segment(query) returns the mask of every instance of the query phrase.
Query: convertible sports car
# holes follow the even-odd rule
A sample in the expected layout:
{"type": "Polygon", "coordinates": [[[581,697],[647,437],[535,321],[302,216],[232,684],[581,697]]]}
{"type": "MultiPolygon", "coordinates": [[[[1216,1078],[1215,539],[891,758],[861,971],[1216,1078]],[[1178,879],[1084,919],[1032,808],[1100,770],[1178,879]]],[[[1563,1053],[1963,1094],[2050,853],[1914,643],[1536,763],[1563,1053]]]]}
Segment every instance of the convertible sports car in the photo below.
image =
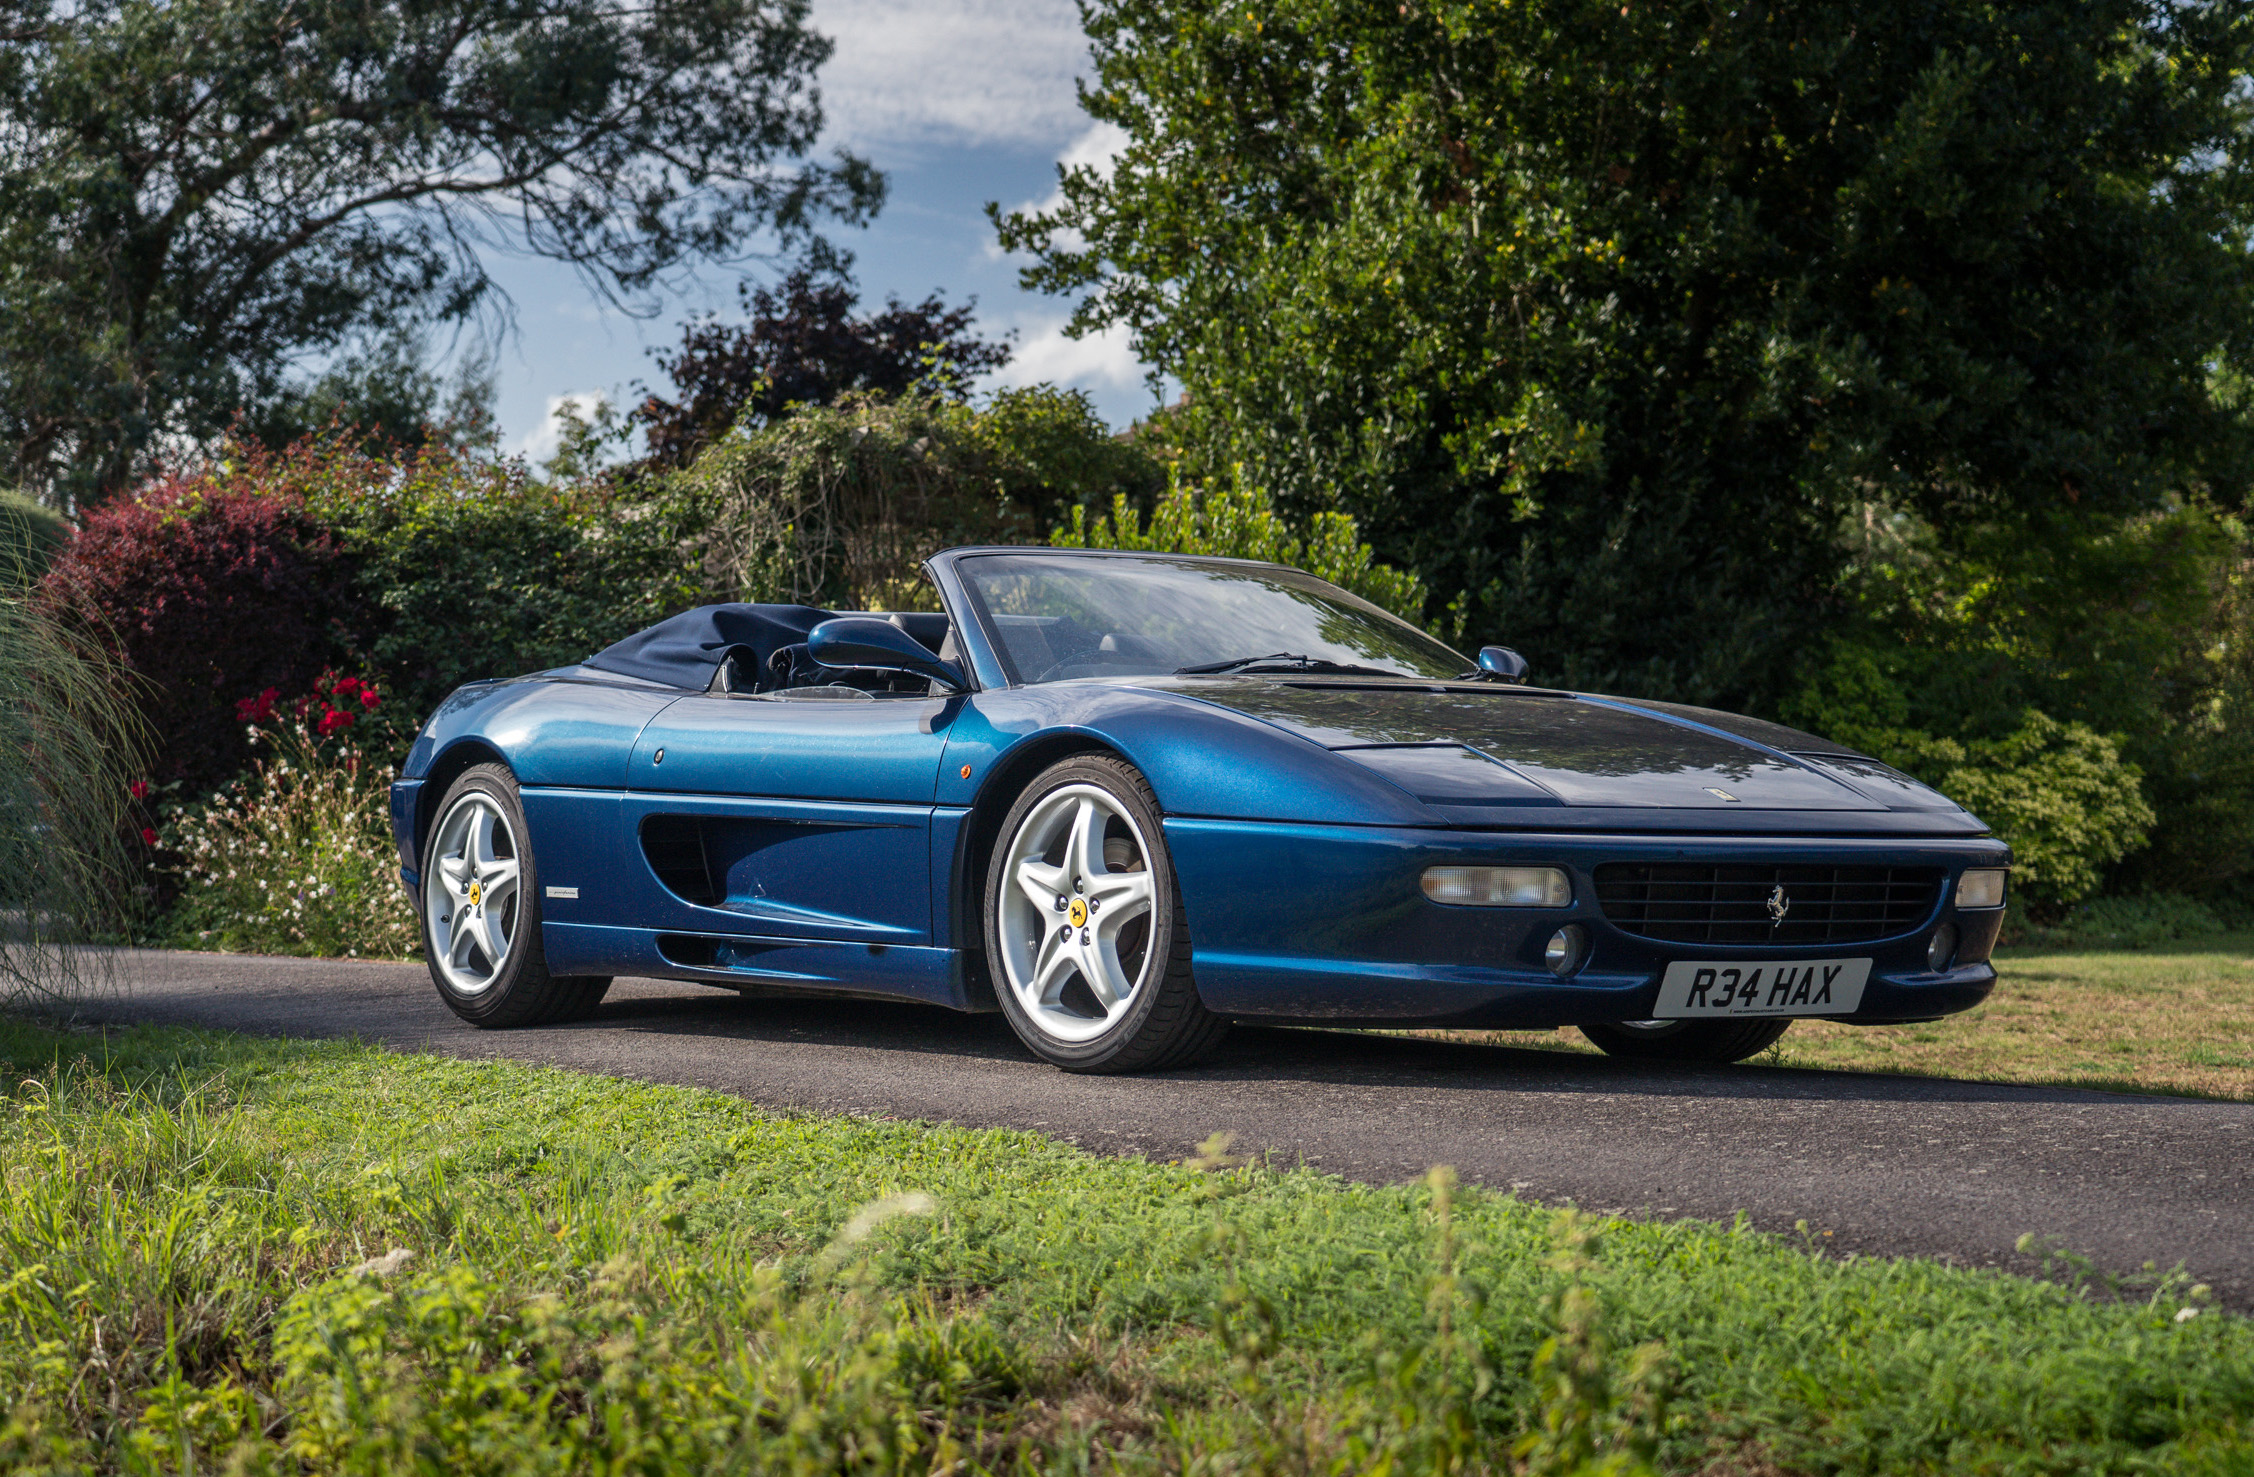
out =
{"type": "Polygon", "coordinates": [[[1249,561],[1035,548],[964,548],[925,565],[946,613],[840,614],[799,606],[715,605],[680,614],[567,668],[461,687],[428,720],[391,795],[393,825],[438,992],[467,1021],[498,1027],[584,1014],[619,974],[1001,1010],[1034,1053],[1072,1071],[1123,1071],[1186,1064],[1212,1048],[1232,1021],[1500,1028],[1576,1026],[1609,1053],[1724,1062],[1762,1050],[1800,1016],[1873,1024],[1928,1020],[1975,1005],[1990,992],[2010,853],[1977,820],[1933,790],[1863,754],[1774,724],[1696,708],[1536,688],[1515,652],[1489,646],[1474,664],[1409,624],[1304,572],[1249,561]]]}

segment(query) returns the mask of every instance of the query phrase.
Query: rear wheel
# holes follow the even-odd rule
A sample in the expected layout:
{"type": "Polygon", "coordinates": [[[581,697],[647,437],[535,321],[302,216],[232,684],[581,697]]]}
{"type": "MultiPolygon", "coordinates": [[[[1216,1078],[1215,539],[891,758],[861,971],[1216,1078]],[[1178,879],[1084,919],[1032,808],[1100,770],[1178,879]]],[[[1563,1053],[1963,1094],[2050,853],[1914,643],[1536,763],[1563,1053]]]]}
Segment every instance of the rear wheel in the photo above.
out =
{"type": "Polygon", "coordinates": [[[420,910],[425,958],[441,998],[460,1018],[485,1028],[576,1020],[593,1011],[612,982],[608,977],[556,977],[547,970],[541,938],[536,863],[524,839],[528,833],[513,777],[500,765],[478,765],[464,772],[446,792],[424,851],[420,910]]]}
{"type": "Polygon", "coordinates": [[[1625,1058],[1693,1063],[1727,1063],[1739,1061],[1762,1051],[1780,1039],[1791,1024],[1790,1020],[1769,1018],[1739,1021],[1647,1021],[1581,1025],[1578,1030],[1608,1054],[1625,1058]]]}
{"type": "Polygon", "coordinates": [[[987,871],[985,940],[1001,1005],[1016,1033],[1039,1056],[1070,1071],[1115,1073],[1184,1065],[1206,1055],[1226,1034],[1227,1022],[1203,1008],[1190,971],[1190,943],[1153,793],[1136,769],[1109,756],[1086,756],[1059,763],[1037,777],[1006,815],[987,871]]]}

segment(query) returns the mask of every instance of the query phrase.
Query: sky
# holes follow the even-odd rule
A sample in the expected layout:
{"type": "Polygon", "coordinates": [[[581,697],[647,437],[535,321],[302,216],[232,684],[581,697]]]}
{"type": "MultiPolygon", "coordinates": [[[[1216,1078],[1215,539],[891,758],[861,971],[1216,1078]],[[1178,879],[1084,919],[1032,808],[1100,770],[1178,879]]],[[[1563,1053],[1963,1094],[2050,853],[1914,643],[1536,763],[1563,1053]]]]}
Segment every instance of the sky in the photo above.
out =
{"type": "MultiPolygon", "coordinates": [[[[888,202],[868,229],[830,231],[831,240],[854,254],[864,310],[895,294],[912,303],[937,290],[953,303],[975,295],[981,332],[1017,331],[1014,359],[986,387],[1047,381],[1088,391],[1105,420],[1122,427],[1151,408],[1152,395],[1123,332],[1074,341],[1061,334],[1071,303],[1022,290],[1016,283],[1021,260],[1003,256],[983,212],[989,199],[1011,209],[1054,197],[1057,162],[1099,162],[1110,154],[1117,133],[1080,113],[1073,88],[1088,59],[1073,0],[949,0],[939,5],[882,0],[813,0],[813,27],[836,42],[833,58],[817,77],[827,121],[820,152],[843,146],[867,157],[888,176],[888,202]]],[[[540,459],[555,449],[557,408],[601,394],[622,406],[633,402],[635,380],[663,389],[665,381],[647,351],[675,343],[682,321],[699,311],[737,312],[736,286],[749,268],[708,268],[672,285],[646,319],[606,303],[570,267],[534,258],[491,255],[487,268],[515,305],[515,331],[497,347],[498,412],[506,448],[540,459]]]]}

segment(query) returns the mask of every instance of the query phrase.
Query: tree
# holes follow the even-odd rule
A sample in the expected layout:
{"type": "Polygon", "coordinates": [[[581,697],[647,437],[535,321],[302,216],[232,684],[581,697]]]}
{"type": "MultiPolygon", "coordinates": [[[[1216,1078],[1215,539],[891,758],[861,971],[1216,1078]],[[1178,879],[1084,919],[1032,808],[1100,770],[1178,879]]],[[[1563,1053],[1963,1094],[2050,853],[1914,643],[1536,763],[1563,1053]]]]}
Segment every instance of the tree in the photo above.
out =
{"type": "Polygon", "coordinates": [[[823,273],[804,265],[792,271],[776,290],[744,283],[739,288],[747,322],[732,325],[708,318],[686,325],[679,350],[656,359],[676,388],[677,401],[649,395],[630,418],[644,428],[651,461],[663,467],[685,467],[748,412],[763,424],[779,418],[793,405],[827,406],[856,391],[894,396],[919,385],[960,399],[978,374],[1003,366],[1011,352],[1007,341],[984,340],[971,332],[977,300],[951,309],[936,293],[911,306],[889,296],[884,312],[855,317],[858,294],[842,269],[823,273]]]}
{"type": "Polygon", "coordinates": [[[643,506],[643,518],[678,534],[677,546],[698,548],[704,589],[715,599],[786,600],[857,609],[932,609],[936,595],[918,573],[919,563],[945,546],[977,543],[1033,543],[1077,506],[1147,505],[1165,483],[1165,472],[1142,450],[1110,433],[1084,393],[1041,386],[1002,390],[978,403],[917,392],[892,397],[857,392],[761,426],[744,419],[722,436],[681,476],[661,480],[659,496],[643,506]]]}
{"type": "Polygon", "coordinates": [[[1416,0],[1409,4],[1215,8],[1170,0],[1091,0],[1094,73],[1082,103],[1130,139],[1111,169],[1064,170],[1059,208],[998,218],[1003,245],[1037,254],[1027,285],[1081,295],[1076,328],[1128,324],[1143,357],[1191,392],[1169,431],[1209,473],[1237,460],[1296,515],[1334,505],[1354,514],[1384,560],[1413,567],[1457,615],[1465,641],[1508,640],[1552,680],[1720,704],[1774,707],[1838,607],[1846,521],[1871,506],[1916,515],[1946,543],[1974,525],[2039,539],[2155,508],[2183,490],[2236,499],[2254,478],[2247,422],[2210,389],[2214,367],[2246,365],[2254,340],[2247,155],[2250,4],[2106,0],[2007,5],[1899,0],[1728,7],[1587,0],[1416,0]]]}
{"type": "Polygon", "coordinates": [[[500,439],[495,404],[498,388],[495,363],[487,352],[471,352],[448,375],[434,365],[430,336],[409,324],[353,346],[336,357],[311,383],[285,391],[245,428],[266,448],[276,451],[335,429],[356,431],[367,450],[442,445],[496,451],[500,439]]]}
{"type": "Polygon", "coordinates": [[[857,157],[806,163],[822,121],[811,78],[830,45],[806,27],[806,0],[673,0],[654,7],[548,0],[0,0],[0,458],[0,471],[58,502],[99,496],[128,482],[167,438],[202,437],[285,396],[295,364],[402,321],[457,322],[489,298],[477,246],[504,240],[576,264],[604,291],[631,294],[683,260],[737,255],[758,231],[797,241],[827,215],[858,222],[880,203],[882,179],[857,157]]]}

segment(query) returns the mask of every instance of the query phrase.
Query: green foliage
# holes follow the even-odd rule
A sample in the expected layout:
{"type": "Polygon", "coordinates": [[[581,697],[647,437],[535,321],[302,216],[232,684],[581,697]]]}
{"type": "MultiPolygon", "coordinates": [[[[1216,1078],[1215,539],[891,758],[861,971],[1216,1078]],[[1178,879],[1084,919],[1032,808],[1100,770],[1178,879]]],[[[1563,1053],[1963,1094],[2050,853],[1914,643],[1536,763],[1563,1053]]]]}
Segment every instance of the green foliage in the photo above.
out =
{"type": "Polygon", "coordinates": [[[388,787],[394,774],[342,733],[323,738],[303,716],[275,717],[257,732],[264,751],[247,774],[212,797],[170,816],[161,833],[161,849],[172,856],[180,894],[163,923],[173,947],[326,957],[407,957],[420,953],[413,904],[403,896],[398,877],[398,852],[389,828],[388,787]]]}
{"type": "Polygon", "coordinates": [[[43,573],[53,554],[68,536],[69,526],[58,514],[6,489],[0,487],[0,587],[33,582],[43,573]]]}
{"type": "Polygon", "coordinates": [[[1305,540],[1296,536],[1276,512],[1268,490],[1247,483],[1242,466],[1237,466],[1227,486],[1184,480],[1177,466],[1147,522],[1124,494],[1115,495],[1111,513],[1089,521],[1085,507],[1073,506],[1068,525],[1051,532],[1050,544],[1060,547],[1141,550],[1262,560],[1300,567],[1415,623],[1422,618],[1426,591],[1413,575],[1376,562],[1371,547],[1362,541],[1354,518],[1334,511],[1314,514],[1305,540]]]}
{"type": "Polygon", "coordinates": [[[477,246],[498,241],[571,262],[612,291],[635,292],[674,265],[735,254],[755,234],[800,240],[823,215],[861,221],[881,200],[882,180],[854,155],[807,164],[823,121],[810,80],[831,46],[807,27],[804,5],[715,0],[625,9],[588,0],[375,0],[10,0],[0,18],[0,107],[9,143],[0,154],[0,469],[58,504],[122,491],[166,438],[213,438],[246,406],[256,417],[302,399],[292,368],[365,332],[464,319],[488,300],[477,246]]]}
{"type": "Polygon", "coordinates": [[[1914,513],[1952,543],[1974,526],[2041,533],[2052,515],[2133,514],[2202,485],[2234,498],[2254,477],[2247,423],[2210,380],[2254,351],[2246,76],[2254,33],[2246,0],[2187,7],[2150,0],[1995,5],[1869,3],[1725,9],[1529,0],[1243,8],[1158,0],[1098,0],[1086,10],[1095,63],[1083,105],[1128,136],[1114,162],[1063,171],[1059,208],[1000,221],[1003,245],[1037,254],[1028,285],[1082,295],[1076,327],[1128,326],[1143,357],[1190,392],[1166,432],[1209,474],[1240,460],[1290,517],[1333,508],[1354,514],[1382,560],[1412,570],[1465,620],[1464,640],[1506,640],[1563,683],[1734,707],[1773,708],[1797,687],[1799,663],[1840,613],[1841,527],[1871,503],[1914,513]]]}
{"type": "Polygon", "coordinates": [[[2096,898],[2073,908],[2050,927],[2033,930],[2025,941],[2050,946],[2112,950],[2150,950],[2225,933],[2233,920],[2201,900],[2176,894],[2142,894],[2096,898]]]}
{"type": "Polygon", "coordinates": [[[1570,1209],[1559,1214],[1555,1232],[1559,1248],[1551,1264],[1569,1277],[1544,1299],[1545,1322],[1556,1330],[1536,1351],[1531,1371],[1540,1406],[1540,1422],[1517,1442],[1512,1453],[1523,1461],[1525,1477],[1656,1477],[1655,1460],[1665,1427],[1669,1361],[1665,1345],[1650,1342],[1634,1350],[1624,1369],[1615,1366],[1603,1331],[1600,1294],[1580,1280],[1600,1269],[1601,1226],[1570,1209]]]}
{"type": "Polygon", "coordinates": [[[413,725],[461,682],[567,665],[696,599],[694,572],[683,570],[677,531],[660,510],[626,500],[600,480],[564,486],[533,479],[519,462],[487,460],[443,445],[374,457],[340,437],[323,437],[274,455],[238,446],[220,475],[264,495],[300,497],[309,514],[336,533],[350,557],[355,585],[375,616],[367,629],[347,633],[347,644],[387,685],[390,713],[413,725]]]}
{"type": "Polygon", "coordinates": [[[448,375],[433,365],[431,335],[408,324],[367,339],[339,355],[309,384],[286,393],[244,428],[268,447],[281,448],[307,437],[347,430],[358,431],[363,450],[376,454],[432,442],[495,454],[499,439],[495,406],[498,385],[495,363],[489,354],[471,353],[448,375]]]}
{"type": "Polygon", "coordinates": [[[2061,722],[2029,709],[2016,730],[1998,739],[1957,740],[1906,729],[1833,728],[1832,736],[1853,744],[1935,787],[1985,821],[2013,850],[2012,890],[2016,899],[2049,917],[2099,891],[2109,866],[2143,844],[2156,818],[2140,787],[2141,771],[2123,760],[2115,743],[2084,725],[2061,722]]]}
{"type": "MultiPolygon", "coordinates": [[[[2133,518],[2058,519],[2041,538],[1982,531],[1944,551],[1928,526],[1908,517],[1871,515],[1856,531],[1852,605],[1809,669],[1802,689],[1783,705],[1786,721],[1865,746],[1889,744],[1886,733],[1910,729],[1982,749],[2019,731],[2029,710],[2102,733],[2138,780],[2153,817],[2125,856],[2106,847],[2090,854],[2112,888],[2217,893],[2254,870],[2254,615],[2243,583],[2254,548],[2242,523],[2193,502],[2133,518]]],[[[1961,760],[1898,745],[1890,757],[1932,782],[1961,760]]],[[[2001,826],[2002,815],[1972,807],[2001,826]]]]}
{"type": "Polygon", "coordinates": [[[721,1094],[488,1062],[144,1028],[91,1041],[0,1021],[0,1465],[12,1470],[613,1471],[1230,1471],[1252,1473],[1510,1473],[1518,1438],[1541,1434],[1540,1467],[1702,1470],[1749,1447],[1781,1471],[2233,1474],[2254,1454],[2254,1328],[2171,1276],[2095,1299],[2082,1289],[1906,1260],[1826,1257],[1737,1225],[1575,1222],[1510,1197],[1450,1185],[1368,1186],[1205,1156],[1184,1166],[1088,1155],[1033,1134],[769,1113],[721,1094]],[[1660,1341],[1671,1351],[1666,1404],[1657,1359],[1609,1352],[1660,1341]]]}
{"type": "Polygon", "coordinates": [[[1160,483],[1161,472],[1142,451],[1111,436],[1083,393],[1042,387],[999,392],[982,404],[923,397],[849,396],[835,406],[805,407],[778,424],[741,423],[678,478],[657,505],[700,533],[704,583],[714,598],[799,601],[838,608],[918,608],[935,599],[916,572],[923,559],[950,544],[1031,541],[1034,530],[1069,506],[1119,495],[1145,496],[1160,483]]]}

